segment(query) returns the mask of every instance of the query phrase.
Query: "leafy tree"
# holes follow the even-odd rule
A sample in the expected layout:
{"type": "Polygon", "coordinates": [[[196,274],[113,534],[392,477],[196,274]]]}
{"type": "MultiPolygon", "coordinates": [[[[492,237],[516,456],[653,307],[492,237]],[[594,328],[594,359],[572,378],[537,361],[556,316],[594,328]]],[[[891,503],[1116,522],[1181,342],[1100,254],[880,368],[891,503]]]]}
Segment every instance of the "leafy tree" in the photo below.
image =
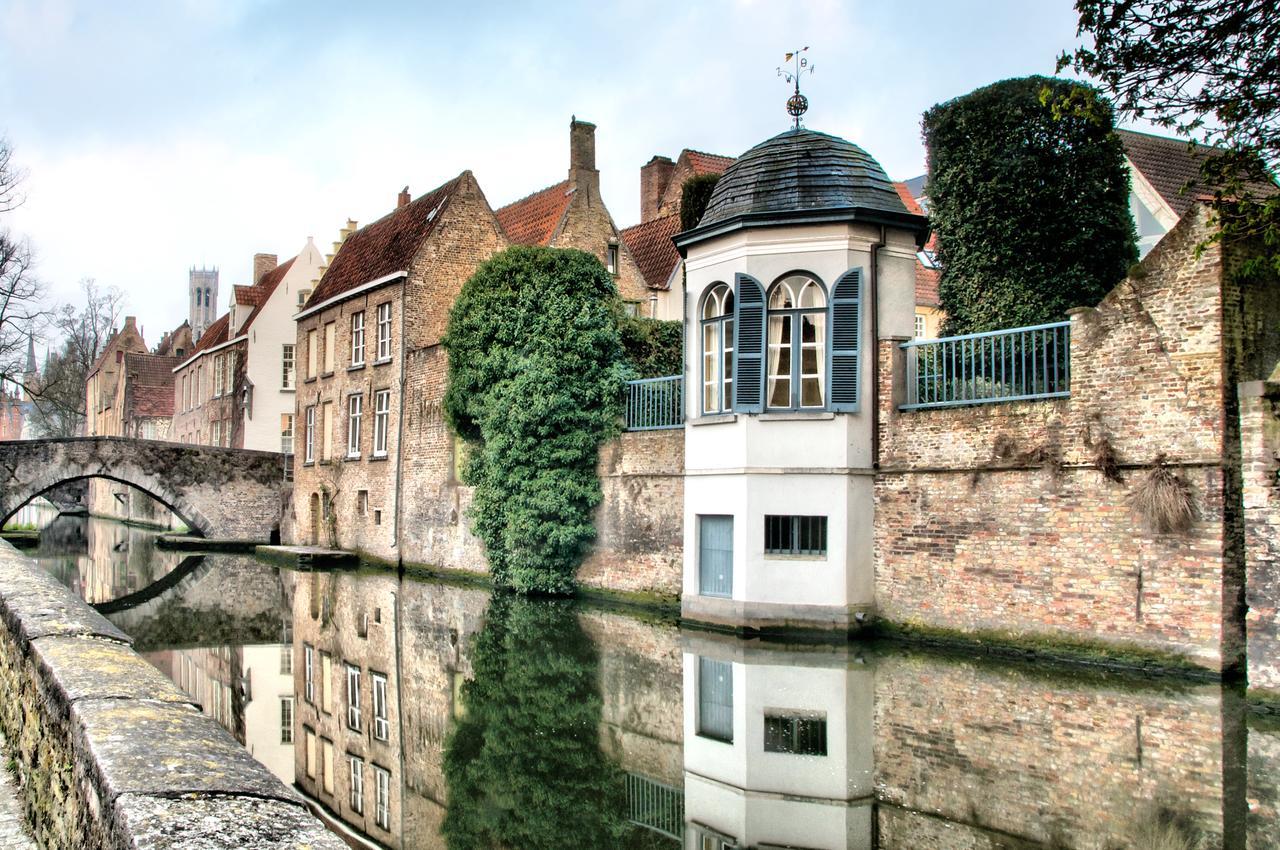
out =
{"type": "Polygon", "coordinates": [[[570,605],[562,601],[535,601],[497,593],[491,603],[473,651],[473,678],[462,687],[464,712],[447,741],[443,765],[449,800],[442,831],[451,850],[486,850],[497,847],[556,850],[565,846],[620,847],[625,830],[622,774],[600,752],[601,697],[598,688],[598,657],[594,646],[582,630],[570,605]]]}
{"type": "Polygon", "coordinates": [[[1132,219],[1128,208],[1129,180],[1110,105],[1090,87],[1059,79],[1028,77],[995,83],[927,110],[922,121],[930,168],[926,187],[942,270],[939,292],[948,334],[976,332],[1059,320],[1070,307],[1093,304],[1121,280],[1137,256],[1132,219]],[[1044,91],[1055,97],[1070,97],[1090,107],[1056,114],[1044,91]]]}
{"type": "Polygon", "coordinates": [[[1058,69],[1070,66],[1099,80],[1114,97],[1120,114],[1145,119],[1195,140],[1220,148],[1202,162],[1201,184],[1212,189],[1220,231],[1216,238],[1261,238],[1267,254],[1265,261],[1280,272],[1280,200],[1275,191],[1274,175],[1280,167],[1280,15],[1273,0],[1076,0],[1080,34],[1093,42],[1059,58],[1058,69]]]}
{"type": "Polygon", "coordinates": [[[683,366],[683,322],[623,316],[619,320],[620,336],[627,360],[639,378],[660,377],[681,374],[683,366]]]}
{"type": "Polygon", "coordinates": [[[617,327],[617,294],[612,278],[597,259],[581,251],[521,246],[494,255],[466,282],[451,312],[444,344],[449,353],[449,383],[443,405],[450,426],[470,444],[463,478],[475,488],[471,514],[475,533],[484,542],[494,582],[520,591],[563,594],[574,590],[574,573],[594,536],[593,511],[602,497],[596,470],[599,445],[618,433],[626,368],[617,327]]]}
{"type": "Polygon", "coordinates": [[[681,201],[681,230],[689,230],[697,226],[703,215],[709,202],[712,193],[720,175],[714,174],[695,175],[687,179],[682,186],[681,201]]]}

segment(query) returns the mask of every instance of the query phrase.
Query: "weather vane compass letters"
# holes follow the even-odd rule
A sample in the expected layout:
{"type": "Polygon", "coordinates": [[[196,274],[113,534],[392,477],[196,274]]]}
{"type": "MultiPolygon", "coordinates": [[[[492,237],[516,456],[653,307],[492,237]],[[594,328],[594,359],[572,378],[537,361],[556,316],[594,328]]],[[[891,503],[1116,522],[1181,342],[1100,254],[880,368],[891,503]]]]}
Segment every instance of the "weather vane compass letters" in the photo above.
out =
{"type": "Polygon", "coordinates": [[[808,99],[800,93],[799,80],[804,72],[813,73],[814,67],[803,54],[808,51],[810,47],[806,46],[797,50],[786,53],[784,63],[793,63],[794,67],[790,70],[782,66],[777,66],[777,75],[783,78],[788,83],[794,83],[794,92],[787,102],[787,111],[793,117],[795,130],[800,128],[801,116],[808,110],[808,99]]]}

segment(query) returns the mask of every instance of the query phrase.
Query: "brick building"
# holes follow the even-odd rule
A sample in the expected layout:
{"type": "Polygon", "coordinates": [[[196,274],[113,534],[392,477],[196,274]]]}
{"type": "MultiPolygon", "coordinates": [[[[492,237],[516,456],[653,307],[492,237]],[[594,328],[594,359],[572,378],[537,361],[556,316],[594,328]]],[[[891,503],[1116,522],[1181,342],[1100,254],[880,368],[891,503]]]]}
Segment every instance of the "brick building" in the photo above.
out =
{"type": "Polygon", "coordinates": [[[170,433],[174,409],[174,369],[180,361],[176,356],[133,352],[125,354],[120,382],[120,402],[115,409],[119,420],[111,426],[114,434],[126,437],[159,440],[168,440],[170,433]]]}
{"type": "Polygon", "coordinates": [[[120,387],[124,373],[124,356],[129,353],[146,354],[148,349],[134,317],[127,315],[123,327],[111,334],[98,358],[90,368],[87,375],[85,393],[85,436],[120,436],[121,419],[119,409],[121,398],[120,387]]]}

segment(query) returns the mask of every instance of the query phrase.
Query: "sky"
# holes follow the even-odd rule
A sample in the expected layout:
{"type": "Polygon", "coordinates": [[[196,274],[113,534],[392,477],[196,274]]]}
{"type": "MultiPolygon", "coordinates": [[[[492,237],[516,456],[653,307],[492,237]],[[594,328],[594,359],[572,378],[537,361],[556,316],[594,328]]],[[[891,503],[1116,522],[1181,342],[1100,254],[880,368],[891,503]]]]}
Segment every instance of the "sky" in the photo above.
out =
{"type": "Polygon", "coordinates": [[[267,0],[84,0],[0,0],[0,129],[25,172],[26,203],[1,224],[29,238],[53,300],[76,303],[82,277],[122,289],[151,346],[188,316],[187,277],[190,266],[219,267],[221,308],[228,304],[232,285],[250,283],[253,253],[293,256],[310,236],[325,252],[348,217],[365,224],[389,212],[406,183],[415,198],[470,168],[494,209],[566,177],[570,116],[594,122],[603,196],[619,228],[639,220],[639,168],[655,154],[675,158],[683,147],[734,156],[788,127],[788,86],[776,73],[786,51],[807,45],[814,72],[801,82],[810,103],[805,126],[849,139],[869,151],[895,180],[924,172],[919,120],[926,108],[1001,78],[1054,72],[1054,57],[1077,42],[1071,0],[885,2],[881,0],[601,0],[582,2],[271,2],[267,0]]]}

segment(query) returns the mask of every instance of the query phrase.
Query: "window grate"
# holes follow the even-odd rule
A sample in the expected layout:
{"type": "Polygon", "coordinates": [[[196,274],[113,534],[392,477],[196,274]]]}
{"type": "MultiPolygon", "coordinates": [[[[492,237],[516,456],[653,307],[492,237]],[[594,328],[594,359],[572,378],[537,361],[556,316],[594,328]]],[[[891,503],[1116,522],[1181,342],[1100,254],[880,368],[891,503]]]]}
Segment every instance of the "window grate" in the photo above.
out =
{"type": "Polygon", "coordinates": [[[766,554],[814,556],[824,556],[827,552],[827,516],[765,515],[765,543],[764,550],[766,554]]]}

